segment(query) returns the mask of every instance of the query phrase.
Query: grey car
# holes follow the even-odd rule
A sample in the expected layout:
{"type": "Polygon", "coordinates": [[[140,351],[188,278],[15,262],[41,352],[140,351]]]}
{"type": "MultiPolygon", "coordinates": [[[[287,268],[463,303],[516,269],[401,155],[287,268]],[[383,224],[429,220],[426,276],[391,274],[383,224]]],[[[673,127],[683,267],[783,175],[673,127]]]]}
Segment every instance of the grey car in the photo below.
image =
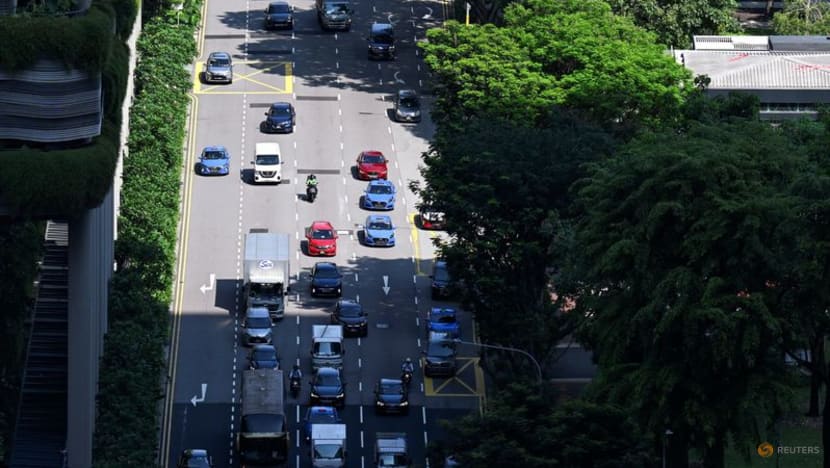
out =
{"type": "Polygon", "coordinates": [[[257,344],[271,344],[273,333],[272,329],[273,325],[268,309],[265,307],[251,307],[247,309],[243,327],[243,338],[245,346],[251,346],[257,344]]]}
{"type": "Polygon", "coordinates": [[[455,343],[449,339],[448,334],[437,332],[430,332],[426,349],[422,353],[424,356],[424,374],[429,377],[437,376],[446,377],[454,377],[456,370],[456,354],[455,343]]]}
{"type": "Polygon", "coordinates": [[[233,64],[231,54],[224,52],[212,52],[207,59],[204,75],[204,81],[207,83],[227,83],[229,84],[233,82],[233,64]]]}
{"type": "Polygon", "coordinates": [[[395,98],[394,107],[394,120],[398,122],[420,122],[421,118],[421,114],[420,101],[416,92],[410,89],[403,90],[399,90],[395,98]]]}

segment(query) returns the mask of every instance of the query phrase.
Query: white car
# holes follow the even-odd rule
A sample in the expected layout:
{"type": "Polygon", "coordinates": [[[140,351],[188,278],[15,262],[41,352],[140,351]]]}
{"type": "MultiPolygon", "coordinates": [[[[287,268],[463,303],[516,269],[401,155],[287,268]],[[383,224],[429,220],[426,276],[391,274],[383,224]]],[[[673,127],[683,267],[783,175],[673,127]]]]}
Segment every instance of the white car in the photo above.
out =
{"type": "Polygon", "coordinates": [[[282,182],[282,160],[280,147],[278,143],[257,143],[256,148],[255,159],[252,163],[254,166],[254,183],[274,183],[278,184],[282,182]]]}

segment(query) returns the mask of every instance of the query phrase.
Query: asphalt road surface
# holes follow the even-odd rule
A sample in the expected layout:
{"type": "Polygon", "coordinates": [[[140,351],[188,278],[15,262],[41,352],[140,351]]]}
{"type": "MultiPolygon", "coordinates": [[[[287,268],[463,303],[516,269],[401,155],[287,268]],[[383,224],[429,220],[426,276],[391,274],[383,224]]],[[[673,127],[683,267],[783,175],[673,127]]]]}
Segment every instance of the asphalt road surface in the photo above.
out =
{"type": "MultiPolygon", "coordinates": [[[[239,466],[233,443],[239,420],[241,372],[247,365],[247,350],[240,342],[243,303],[238,302],[245,234],[255,227],[290,234],[292,290],[284,319],[274,328],[275,341],[284,370],[299,361],[307,378],[298,401],[285,395],[293,445],[289,466],[309,466],[307,450],[296,435],[309,395],[311,324],[325,323],[334,300],[310,298],[308,271],[318,259],[306,256],[303,249],[303,229],[315,220],[329,220],[340,233],[336,261],[344,274],[344,298],[357,298],[369,315],[369,337],[347,339],[344,372],[348,405],[342,412],[348,433],[348,466],[372,466],[372,446],[376,432],[401,431],[408,433],[414,466],[427,466],[425,444],[444,434],[437,421],[479,411],[484,384],[473,347],[462,347],[457,378],[428,380],[417,371],[410,396],[411,410],[408,416],[375,416],[372,388],[380,377],[397,378],[403,357],[418,358],[424,337],[424,319],[431,304],[428,277],[433,258],[432,233],[414,228],[415,196],[407,188],[408,181],[419,179],[418,164],[434,128],[428,117],[429,97],[423,98],[424,122],[404,125],[390,121],[391,97],[401,87],[424,91],[429,78],[415,42],[425,39],[426,30],[441,23],[446,5],[429,1],[356,0],[352,32],[324,33],[319,29],[311,0],[296,0],[295,31],[263,32],[262,17],[267,1],[209,0],[199,38],[201,56],[194,72],[194,94],[184,187],[183,216],[174,307],[169,390],[172,397],[165,406],[160,461],[165,466],[173,466],[182,449],[207,448],[218,467],[239,466]],[[390,248],[371,248],[359,244],[361,227],[367,213],[357,205],[367,183],[354,179],[352,166],[359,151],[380,149],[391,161],[389,178],[398,188],[397,207],[390,214],[396,226],[397,246],[390,248]],[[283,154],[285,183],[275,186],[255,186],[250,183],[254,147],[257,142],[279,142],[283,154]],[[391,22],[396,25],[398,59],[391,62],[369,62],[365,37],[372,22],[391,22]],[[231,85],[204,85],[197,78],[205,58],[212,51],[227,51],[235,57],[235,80],[231,85]],[[226,145],[232,156],[230,176],[206,178],[192,174],[196,156],[207,145],[226,145]],[[268,105],[281,100],[295,104],[298,125],[291,135],[265,135],[258,130],[268,105]],[[312,205],[302,198],[307,173],[318,175],[319,197],[312,205]]],[[[475,335],[468,314],[462,313],[464,338],[475,335]]]]}

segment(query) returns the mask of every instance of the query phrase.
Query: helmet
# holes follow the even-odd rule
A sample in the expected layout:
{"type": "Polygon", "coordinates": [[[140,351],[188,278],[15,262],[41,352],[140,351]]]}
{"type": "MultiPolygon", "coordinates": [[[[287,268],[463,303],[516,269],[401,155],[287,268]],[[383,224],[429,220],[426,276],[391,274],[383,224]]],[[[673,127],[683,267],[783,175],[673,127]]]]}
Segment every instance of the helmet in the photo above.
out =
{"type": "Polygon", "coordinates": [[[299,370],[300,366],[297,364],[296,363],[293,367],[294,370],[299,370]]]}
{"type": "Polygon", "coordinates": [[[407,363],[411,363],[411,360],[408,356],[405,361],[407,363]]]}

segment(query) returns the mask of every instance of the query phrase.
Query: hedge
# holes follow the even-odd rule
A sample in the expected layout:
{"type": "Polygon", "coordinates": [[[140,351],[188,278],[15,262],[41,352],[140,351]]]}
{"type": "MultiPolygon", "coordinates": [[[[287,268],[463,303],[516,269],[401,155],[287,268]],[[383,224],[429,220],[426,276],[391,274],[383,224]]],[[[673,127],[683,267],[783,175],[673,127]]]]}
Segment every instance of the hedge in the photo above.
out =
{"type": "Polygon", "coordinates": [[[125,158],[118,240],[115,247],[116,261],[119,267],[110,285],[110,326],[106,338],[99,378],[98,414],[94,439],[94,467],[147,467],[156,465],[159,420],[158,402],[165,396],[159,380],[165,373],[164,347],[168,338],[169,311],[174,275],[176,236],[179,217],[180,177],[191,79],[185,68],[196,57],[195,24],[183,23],[178,27],[163,18],[153,18],[145,25],[137,46],[140,59],[135,74],[136,92],[130,118],[129,157],[125,158]]]}
{"type": "Polygon", "coordinates": [[[78,148],[60,149],[38,149],[29,147],[0,151],[0,198],[12,211],[30,216],[71,217],[99,205],[111,186],[118,155],[121,109],[126,90],[129,66],[129,51],[124,41],[128,37],[137,14],[136,0],[102,0],[94,2],[86,15],[73,17],[30,17],[26,16],[0,17],[0,37],[14,37],[15,41],[0,41],[0,62],[4,70],[23,70],[40,57],[48,56],[60,60],[69,67],[95,72],[101,71],[104,97],[104,119],[102,123],[102,134],[89,145],[78,148]],[[115,23],[117,36],[111,32],[115,23]]]}

